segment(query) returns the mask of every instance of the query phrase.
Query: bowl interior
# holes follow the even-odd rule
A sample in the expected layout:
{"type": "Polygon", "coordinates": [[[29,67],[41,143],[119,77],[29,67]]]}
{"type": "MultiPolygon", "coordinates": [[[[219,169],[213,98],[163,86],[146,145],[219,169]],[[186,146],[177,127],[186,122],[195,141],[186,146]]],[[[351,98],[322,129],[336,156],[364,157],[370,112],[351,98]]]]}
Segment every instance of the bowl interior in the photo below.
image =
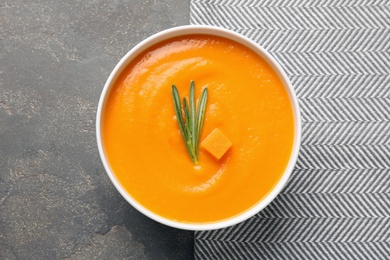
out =
{"type": "Polygon", "coordinates": [[[301,133],[301,122],[298,101],[291,84],[289,80],[281,67],[270,54],[254,42],[244,36],[228,30],[216,27],[208,26],[192,26],[191,25],[177,27],[163,31],[152,36],[141,42],[126,54],[118,63],[110,75],[105,85],[100,98],[97,112],[96,125],[97,142],[100,156],[106,171],[113,184],[120,193],[132,206],[145,215],[163,224],[180,229],[191,230],[209,230],[227,227],[243,221],[251,217],[263,209],[273,200],[286,184],[290,176],[297,159],[300,145],[301,133]],[[292,106],[294,121],[294,140],[293,147],[288,164],[284,173],[278,183],[268,195],[256,205],[243,213],[229,219],[213,223],[197,224],[191,224],[173,221],[162,217],[145,208],[129,195],[118,181],[108,163],[102,142],[102,116],[106,103],[108,97],[112,88],[118,77],[130,62],[141,53],[148,48],[159,42],[178,36],[190,35],[192,34],[208,34],[223,37],[237,42],[251,49],[264,59],[272,68],[276,72],[283,84],[288,94],[292,106]]]}

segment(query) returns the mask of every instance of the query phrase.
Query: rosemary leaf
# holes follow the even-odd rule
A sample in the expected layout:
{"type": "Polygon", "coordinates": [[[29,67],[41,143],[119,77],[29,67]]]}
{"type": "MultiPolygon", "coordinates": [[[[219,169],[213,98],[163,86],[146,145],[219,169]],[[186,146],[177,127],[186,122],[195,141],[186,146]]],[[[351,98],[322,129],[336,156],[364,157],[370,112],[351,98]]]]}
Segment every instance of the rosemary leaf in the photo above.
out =
{"type": "Polygon", "coordinates": [[[206,87],[203,91],[199,100],[197,107],[195,101],[195,86],[194,81],[191,81],[189,99],[183,97],[183,110],[182,108],[179,93],[175,85],[172,85],[172,96],[177,120],[179,127],[181,133],[191,160],[196,164],[198,163],[199,147],[200,138],[204,122],[206,107],[208,96],[208,90],[206,87]]]}
{"type": "MultiPolygon", "coordinates": [[[[189,114],[190,120],[190,126],[189,124],[191,131],[191,140],[192,144],[196,145],[196,128],[197,130],[196,123],[197,123],[196,118],[195,98],[195,93],[194,95],[195,90],[195,86],[194,81],[191,81],[190,88],[189,104],[190,106],[190,116],[189,114]]],[[[195,154],[196,149],[195,146],[193,150],[195,154]]]]}
{"type": "Polygon", "coordinates": [[[189,140],[190,136],[190,130],[188,126],[189,126],[190,118],[189,113],[189,109],[188,105],[187,98],[183,98],[184,113],[185,119],[185,128],[187,136],[187,140],[189,140]]]}
{"type": "Polygon", "coordinates": [[[183,137],[186,147],[187,150],[190,155],[191,159],[195,162],[195,159],[192,152],[191,151],[190,145],[187,140],[188,140],[189,136],[186,133],[185,124],[183,120],[180,98],[178,91],[175,85],[172,85],[172,94],[177,121],[178,122],[179,128],[183,137]]]}
{"type": "Polygon", "coordinates": [[[197,132],[196,149],[196,156],[198,156],[198,150],[201,134],[203,127],[205,116],[206,107],[208,96],[208,90],[209,89],[205,88],[202,93],[198,104],[197,119],[197,132]]]}

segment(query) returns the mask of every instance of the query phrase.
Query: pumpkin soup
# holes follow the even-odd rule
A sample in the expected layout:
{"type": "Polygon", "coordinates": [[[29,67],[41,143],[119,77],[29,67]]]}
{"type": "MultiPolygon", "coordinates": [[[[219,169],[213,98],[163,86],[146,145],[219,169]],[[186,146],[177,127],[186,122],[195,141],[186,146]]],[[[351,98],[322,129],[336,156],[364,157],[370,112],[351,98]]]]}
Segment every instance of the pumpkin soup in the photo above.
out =
{"type": "Polygon", "coordinates": [[[103,112],[102,127],[102,137],[104,150],[110,167],[123,188],[137,201],[143,206],[158,215],[176,221],[186,223],[208,223],[226,220],[246,211],[257,204],[271,191],[281,178],[288,164],[292,150],[294,138],[294,121],[292,107],[287,93],[281,81],[268,63],[253,51],[237,42],[221,37],[206,35],[190,35],[172,38],[154,45],[139,55],[123,71],[110,92],[103,112]],[[176,86],[182,97],[188,97],[191,80],[195,83],[195,96],[198,101],[204,89],[208,89],[208,97],[204,120],[203,129],[199,137],[200,144],[196,163],[191,159],[184,143],[172,100],[172,85],[176,86]]]}

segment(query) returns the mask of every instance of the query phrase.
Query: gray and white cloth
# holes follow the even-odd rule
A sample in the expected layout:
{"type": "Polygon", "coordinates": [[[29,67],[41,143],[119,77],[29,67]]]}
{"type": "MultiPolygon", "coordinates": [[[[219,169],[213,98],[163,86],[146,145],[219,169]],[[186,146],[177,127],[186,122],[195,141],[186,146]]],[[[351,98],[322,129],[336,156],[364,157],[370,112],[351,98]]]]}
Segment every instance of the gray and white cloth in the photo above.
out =
{"type": "Polygon", "coordinates": [[[200,259],[390,259],[390,251],[390,0],[358,0],[354,1],[326,0],[300,0],[296,1],[262,0],[191,0],[191,24],[212,25],[227,28],[247,36],[261,45],[281,64],[295,88],[301,108],[303,128],[302,145],[299,158],[290,180],[283,192],[268,207],[248,221],[226,229],[195,233],[195,258],[200,259]]]}

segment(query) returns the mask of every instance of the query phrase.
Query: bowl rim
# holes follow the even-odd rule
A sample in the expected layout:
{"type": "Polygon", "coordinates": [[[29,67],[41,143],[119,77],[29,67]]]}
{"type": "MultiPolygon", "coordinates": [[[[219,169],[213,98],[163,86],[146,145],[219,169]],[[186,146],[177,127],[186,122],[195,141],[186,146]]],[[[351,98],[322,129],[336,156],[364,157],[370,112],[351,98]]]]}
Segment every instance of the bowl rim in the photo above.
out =
{"type": "Polygon", "coordinates": [[[139,43],[123,56],[110,74],[101,93],[98,105],[96,117],[96,135],[99,154],[105,170],[111,181],[124,199],[140,212],[146,216],[162,224],[179,229],[196,231],[217,229],[224,228],[237,224],[246,220],[258,213],[271,203],[287,184],[297,160],[301,142],[301,118],[298,100],[291,83],[283,69],[271,55],[257,43],[246,37],[230,30],[218,27],[205,25],[185,25],[167,29],[150,36],[139,43]],[[279,181],[267,195],[255,205],[249,209],[237,215],[227,219],[215,222],[205,223],[187,223],[171,220],[158,215],[143,206],[133,198],[130,195],[122,186],[115,176],[109,165],[104,151],[101,134],[102,120],[102,114],[111,89],[118,77],[130,62],[135,57],[151,46],[161,41],[180,36],[189,35],[204,34],[219,36],[238,42],[253,50],[267,62],[277,74],[284,86],[288,94],[292,107],[294,119],[294,141],[292,150],[288,164],[282,176],[279,181]]]}

